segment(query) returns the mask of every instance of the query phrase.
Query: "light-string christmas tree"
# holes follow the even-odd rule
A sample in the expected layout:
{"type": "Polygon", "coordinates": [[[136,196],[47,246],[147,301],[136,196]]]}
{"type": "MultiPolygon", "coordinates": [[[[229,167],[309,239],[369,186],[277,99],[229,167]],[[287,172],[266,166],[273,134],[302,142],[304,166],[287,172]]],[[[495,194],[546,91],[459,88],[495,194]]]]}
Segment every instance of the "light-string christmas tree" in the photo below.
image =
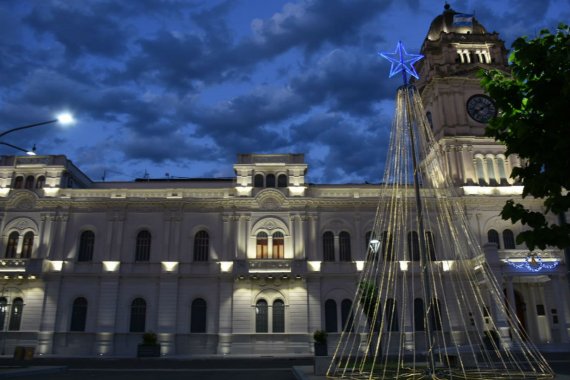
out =
{"type": "Polygon", "coordinates": [[[418,92],[408,81],[408,75],[419,78],[413,66],[422,56],[407,53],[400,41],[394,53],[379,53],[391,62],[390,77],[402,72],[404,84],[397,91],[396,108],[380,198],[364,266],[354,298],[350,317],[342,332],[327,374],[334,378],[371,379],[522,379],[553,378],[549,365],[521,329],[514,311],[505,305],[503,293],[492,270],[471,230],[461,202],[448,178],[443,154],[433,135],[418,92]]]}

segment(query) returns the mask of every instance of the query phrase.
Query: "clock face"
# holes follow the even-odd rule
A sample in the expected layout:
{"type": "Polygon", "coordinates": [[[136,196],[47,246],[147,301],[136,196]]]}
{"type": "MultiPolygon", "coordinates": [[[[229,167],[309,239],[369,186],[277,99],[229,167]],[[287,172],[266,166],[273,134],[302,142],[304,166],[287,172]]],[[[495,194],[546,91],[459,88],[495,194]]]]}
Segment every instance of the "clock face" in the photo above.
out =
{"type": "Polygon", "coordinates": [[[473,95],[468,99],[467,104],[467,111],[470,117],[476,121],[482,123],[488,123],[492,118],[496,116],[497,112],[496,106],[492,99],[487,96],[483,95],[473,95]]]}

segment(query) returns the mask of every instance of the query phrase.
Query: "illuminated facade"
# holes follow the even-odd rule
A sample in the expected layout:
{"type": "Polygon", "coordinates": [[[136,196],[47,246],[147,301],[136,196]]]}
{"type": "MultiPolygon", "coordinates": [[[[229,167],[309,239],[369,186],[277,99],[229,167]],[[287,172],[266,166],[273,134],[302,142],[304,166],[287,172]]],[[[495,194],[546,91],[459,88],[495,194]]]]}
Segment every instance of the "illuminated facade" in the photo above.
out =
{"type": "MultiPolygon", "coordinates": [[[[143,331],[157,332],[162,355],[239,354],[311,354],[313,331],[323,329],[329,331],[329,347],[334,347],[338,333],[349,317],[351,304],[365,257],[380,190],[375,184],[315,185],[306,182],[307,167],[302,154],[240,154],[234,167],[236,176],[228,179],[142,180],[131,182],[93,182],[63,156],[0,157],[0,206],[2,210],[0,250],[0,322],[3,353],[12,354],[15,345],[35,345],[39,354],[87,356],[134,356],[143,331]]],[[[505,201],[521,193],[521,188],[508,177],[518,159],[504,156],[504,147],[483,136],[484,121],[493,110],[482,95],[474,72],[481,66],[505,67],[505,48],[496,34],[489,34],[474,19],[472,27],[453,27],[453,11],[448,9],[434,20],[421,51],[427,58],[418,68],[421,79],[417,82],[436,135],[449,156],[449,174],[456,185],[472,227],[492,267],[529,336],[537,345],[555,349],[567,344],[570,315],[563,251],[552,249],[533,257],[513,239],[523,228],[501,220],[498,214],[505,201]]],[[[526,200],[527,205],[540,209],[540,201],[526,200]]],[[[453,271],[453,262],[444,263],[453,271]]]]}

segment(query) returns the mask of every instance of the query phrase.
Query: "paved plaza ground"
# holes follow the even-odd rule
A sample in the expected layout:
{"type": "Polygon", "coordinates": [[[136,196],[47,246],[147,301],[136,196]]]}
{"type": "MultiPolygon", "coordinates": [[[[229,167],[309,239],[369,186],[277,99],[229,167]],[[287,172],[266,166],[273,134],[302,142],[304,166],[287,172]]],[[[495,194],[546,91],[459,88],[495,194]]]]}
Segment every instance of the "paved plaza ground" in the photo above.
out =
{"type": "MultiPolygon", "coordinates": [[[[141,359],[127,358],[100,359],[94,358],[35,358],[29,362],[15,361],[11,358],[6,357],[0,358],[0,379],[17,377],[21,379],[34,380],[70,380],[74,379],[89,380],[153,380],[157,379],[172,380],[193,379],[216,380],[220,379],[241,380],[295,380],[292,367],[305,368],[313,364],[313,357],[273,357],[269,358],[261,357],[252,358],[244,357],[223,357],[166,359],[166,358],[141,359]]],[[[557,374],[556,380],[570,380],[570,353],[552,353],[545,355],[557,374]]],[[[306,379],[320,379],[319,377],[307,376],[306,379]]]]}

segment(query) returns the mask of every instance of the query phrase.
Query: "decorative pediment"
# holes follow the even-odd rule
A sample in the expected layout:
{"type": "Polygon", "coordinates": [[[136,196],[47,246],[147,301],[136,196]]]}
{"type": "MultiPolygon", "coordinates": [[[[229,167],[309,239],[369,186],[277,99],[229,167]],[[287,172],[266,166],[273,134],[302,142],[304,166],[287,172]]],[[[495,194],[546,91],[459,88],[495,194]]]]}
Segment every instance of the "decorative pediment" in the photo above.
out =
{"type": "Polygon", "coordinates": [[[286,197],[280,191],[275,189],[268,188],[259,192],[256,197],[256,201],[258,202],[260,208],[265,210],[278,209],[288,206],[286,197]]]}
{"type": "Polygon", "coordinates": [[[37,194],[28,190],[19,190],[12,193],[7,202],[6,208],[10,209],[25,210],[32,210],[36,207],[36,203],[38,199],[37,194]]]}
{"type": "Polygon", "coordinates": [[[33,219],[26,217],[17,217],[6,224],[5,231],[11,231],[16,230],[20,231],[29,230],[33,230],[35,234],[38,234],[38,228],[37,224],[33,219]]]}
{"type": "Polygon", "coordinates": [[[256,236],[259,231],[264,231],[271,232],[275,230],[279,230],[283,232],[284,235],[289,236],[290,234],[289,229],[285,222],[280,219],[276,217],[265,217],[255,222],[251,230],[251,235],[256,236]]]}

